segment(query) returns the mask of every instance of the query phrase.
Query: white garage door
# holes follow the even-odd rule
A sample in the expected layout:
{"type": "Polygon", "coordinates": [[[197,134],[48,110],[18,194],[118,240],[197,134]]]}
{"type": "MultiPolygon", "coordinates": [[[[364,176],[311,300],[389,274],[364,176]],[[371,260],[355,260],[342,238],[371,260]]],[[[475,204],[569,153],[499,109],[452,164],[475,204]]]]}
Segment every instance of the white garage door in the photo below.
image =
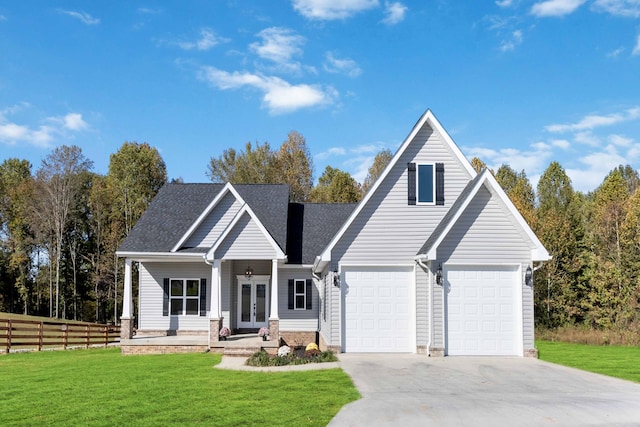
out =
{"type": "Polygon", "coordinates": [[[516,267],[450,266],[446,268],[447,286],[445,312],[447,320],[447,355],[520,355],[521,331],[520,323],[521,312],[520,293],[518,289],[518,271],[516,267]]]}
{"type": "Polygon", "coordinates": [[[412,352],[412,332],[411,287],[414,268],[366,267],[357,268],[343,269],[342,282],[343,286],[344,318],[344,352],[412,352]]]}

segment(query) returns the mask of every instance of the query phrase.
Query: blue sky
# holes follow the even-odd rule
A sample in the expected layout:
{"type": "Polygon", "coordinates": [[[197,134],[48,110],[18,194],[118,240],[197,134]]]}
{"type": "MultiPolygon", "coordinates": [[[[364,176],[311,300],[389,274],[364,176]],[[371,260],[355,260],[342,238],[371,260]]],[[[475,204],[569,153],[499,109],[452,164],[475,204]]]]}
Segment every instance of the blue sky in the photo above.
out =
{"type": "Polygon", "coordinates": [[[429,107],[468,157],[478,156],[494,169],[506,162],[517,170],[524,169],[534,183],[552,160],[560,161],[578,190],[593,190],[611,169],[621,163],[640,168],[640,0],[456,1],[314,0],[156,1],[138,2],[24,1],[0,4],[0,160],[12,157],[28,159],[36,170],[55,145],[76,144],[95,164],[95,172],[106,173],[110,156],[126,141],[148,142],[162,153],[171,179],[181,177],[187,182],[207,182],[207,162],[230,146],[240,150],[247,141],[268,142],[277,149],[292,129],[304,134],[314,160],[316,179],[327,165],[344,169],[361,181],[376,152],[385,147],[395,151],[422,113],[429,107]]]}

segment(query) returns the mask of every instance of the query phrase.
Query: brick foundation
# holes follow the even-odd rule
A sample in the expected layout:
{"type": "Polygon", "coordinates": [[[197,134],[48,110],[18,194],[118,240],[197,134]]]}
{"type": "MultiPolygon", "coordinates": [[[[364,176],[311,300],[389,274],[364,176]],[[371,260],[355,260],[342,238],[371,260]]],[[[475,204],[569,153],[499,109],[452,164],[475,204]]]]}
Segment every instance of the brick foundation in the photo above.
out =
{"type": "Polygon", "coordinates": [[[131,339],[133,336],[134,327],[134,323],[133,319],[131,319],[121,318],[121,339],[131,339]]]}
{"type": "Polygon", "coordinates": [[[444,348],[435,347],[431,347],[429,350],[429,353],[430,357],[443,357],[445,356],[445,352],[444,348]]]}
{"type": "Polygon", "coordinates": [[[213,343],[217,343],[220,339],[219,334],[220,329],[223,327],[223,319],[221,318],[219,319],[210,319],[210,323],[209,338],[210,346],[213,347],[213,343]]]}
{"type": "Polygon", "coordinates": [[[427,353],[427,347],[425,346],[417,346],[416,349],[416,353],[422,355],[426,355],[427,353]]]}
{"type": "Polygon", "coordinates": [[[296,347],[305,346],[311,343],[318,343],[318,333],[314,331],[315,332],[299,331],[281,331],[280,334],[281,342],[291,347],[296,347]]]}
{"type": "Polygon", "coordinates": [[[269,319],[269,324],[270,340],[273,340],[278,341],[280,337],[279,323],[279,319],[269,319]]]}
{"type": "Polygon", "coordinates": [[[532,348],[530,349],[525,349],[524,352],[524,357],[535,358],[537,359],[538,357],[538,351],[536,348],[532,348]]]}
{"type": "Polygon", "coordinates": [[[185,353],[202,353],[210,349],[207,345],[121,345],[121,354],[126,355],[149,354],[162,354],[185,353]]]}
{"type": "Polygon", "coordinates": [[[323,336],[321,334],[317,334],[319,335],[319,340],[318,344],[321,351],[325,351],[329,350],[335,353],[339,353],[341,352],[341,348],[340,346],[328,345],[325,340],[323,336]]]}

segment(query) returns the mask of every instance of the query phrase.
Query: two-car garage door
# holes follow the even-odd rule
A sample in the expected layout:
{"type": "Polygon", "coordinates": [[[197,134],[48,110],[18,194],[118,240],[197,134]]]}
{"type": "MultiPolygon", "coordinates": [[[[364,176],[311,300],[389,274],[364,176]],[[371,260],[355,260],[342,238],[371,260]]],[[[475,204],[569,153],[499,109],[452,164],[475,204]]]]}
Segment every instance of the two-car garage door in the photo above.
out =
{"type": "Polygon", "coordinates": [[[376,267],[354,268],[344,268],[342,277],[344,321],[344,352],[413,352],[414,319],[411,290],[413,286],[413,267],[376,267]]]}
{"type": "Polygon", "coordinates": [[[446,350],[448,355],[519,355],[521,351],[521,310],[518,274],[518,267],[496,266],[447,266],[446,271],[445,313],[446,323],[446,350]]]}

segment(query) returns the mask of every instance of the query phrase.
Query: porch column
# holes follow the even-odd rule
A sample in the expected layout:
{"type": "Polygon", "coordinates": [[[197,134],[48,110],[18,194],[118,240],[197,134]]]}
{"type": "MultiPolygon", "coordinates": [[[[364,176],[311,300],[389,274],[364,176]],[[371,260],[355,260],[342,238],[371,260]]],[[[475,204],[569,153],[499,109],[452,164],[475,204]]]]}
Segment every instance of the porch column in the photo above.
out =
{"type": "Polygon", "coordinates": [[[121,319],[121,339],[131,339],[133,336],[133,315],[132,308],[133,304],[132,287],[132,271],[131,267],[132,263],[132,259],[126,258],[125,261],[124,286],[123,305],[121,319]]]}
{"type": "Polygon", "coordinates": [[[273,339],[279,340],[279,320],[278,303],[279,299],[278,292],[278,260],[273,258],[272,262],[271,283],[271,296],[270,307],[269,324],[270,334],[273,339]]]}
{"type": "Polygon", "coordinates": [[[219,341],[219,332],[222,327],[221,308],[221,275],[220,260],[214,260],[212,267],[211,281],[210,316],[210,325],[209,342],[210,348],[212,343],[219,341]]]}

